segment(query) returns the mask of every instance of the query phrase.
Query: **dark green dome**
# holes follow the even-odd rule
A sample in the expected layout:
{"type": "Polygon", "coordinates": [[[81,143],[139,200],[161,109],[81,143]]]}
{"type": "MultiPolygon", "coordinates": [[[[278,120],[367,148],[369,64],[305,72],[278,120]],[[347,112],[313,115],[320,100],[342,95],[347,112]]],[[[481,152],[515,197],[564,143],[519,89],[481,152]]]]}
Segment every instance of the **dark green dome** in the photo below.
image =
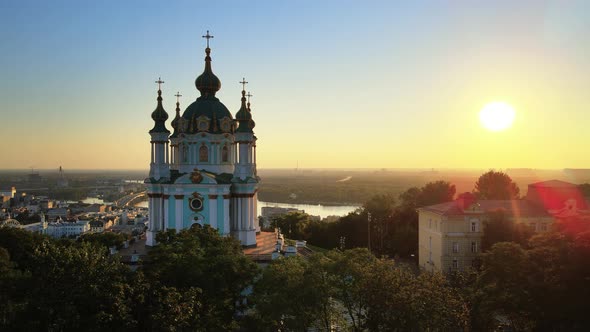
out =
{"type": "Polygon", "coordinates": [[[221,82],[217,76],[213,72],[211,66],[210,48],[207,47],[206,49],[205,68],[203,73],[195,79],[195,84],[196,88],[201,92],[201,96],[215,96],[215,93],[220,90],[221,86],[221,82]]]}
{"type": "Polygon", "coordinates": [[[220,120],[226,116],[233,120],[233,118],[231,113],[224,104],[220,102],[218,98],[211,96],[206,97],[202,96],[197,99],[197,100],[187,107],[182,117],[188,120],[199,117],[204,115],[210,119],[215,119],[220,120]]]}
{"type": "Polygon", "coordinates": [[[165,133],[169,133],[165,125],[165,123],[168,118],[168,114],[164,109],[162,103],[162,92],[160,89],[158,90],[157,105],[156,109],[152,112],[151,116],[155,123],[153,128],[150,131],[150,133],[161,132],[165,133]]]}
{"type": "Polygon", "coordinates": [[[195,81],[196,88],[200,91],[201,95],[197,100],[188,106],[182,116],[184,119],[188,120],[189,125],[188,132],[192,133],[197,131],[195,120],[202,116],[209,118],[210,122],[208,132],[220,132],[219,121],[226,117],[233,120],[232,114],[223,103],[222,103],[215,96],[216,92],[220,90],[221,86],[220,80],[213,72],[211,66],[210,48],[206,47],[205,67],[204,71],[195,81]]]}
{"type": "Polygon", "coordinates": [[[252,133],[253,126],[253,122],[251,113],[247,107],[246,104],[245,92],[243,89],[242,94],[241,103],[241,107],[236,114],[236,121],[238,121],[239,125],[236,132],[247,132],[252,133]]]}

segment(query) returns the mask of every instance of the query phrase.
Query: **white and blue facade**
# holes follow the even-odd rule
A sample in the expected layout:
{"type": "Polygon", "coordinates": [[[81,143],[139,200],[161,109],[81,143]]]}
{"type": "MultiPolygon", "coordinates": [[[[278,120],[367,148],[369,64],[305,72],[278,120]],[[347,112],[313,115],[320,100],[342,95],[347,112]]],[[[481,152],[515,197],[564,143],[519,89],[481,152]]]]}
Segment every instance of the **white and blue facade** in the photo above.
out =
{"type": "Polygon", "coordinates": [[[235,118],[214,94],[221,88],[221,82],[212,72],[211,65],[210,48],[206,47],[205,71],[196,79],[195,84],[201,95],[181,115],[178,99],[176,105],[176,116],[171,123],[173,134],[167,129],[165,123],[168,117],[162,105],[161,89],[158,90],[157,108],[152,114],[154,128],[150,130],[151,148],[150,176],[145,181],[149,203],[149,222],[146,244],[150,246],[156,245],[156,233],[171,229],[180,230],[189,228],[196,224],[203,226],[208,225],[218,230],[220,234],[235,237],[245,246],[256,246],[256,233],[260,231],[257,215],[257,193],[259,180],[256,169],[256,138],[253,132],[254,124],[251,114],[250,104],[246,102],[245,91],[242,91],[242,105],[235,118]]]}

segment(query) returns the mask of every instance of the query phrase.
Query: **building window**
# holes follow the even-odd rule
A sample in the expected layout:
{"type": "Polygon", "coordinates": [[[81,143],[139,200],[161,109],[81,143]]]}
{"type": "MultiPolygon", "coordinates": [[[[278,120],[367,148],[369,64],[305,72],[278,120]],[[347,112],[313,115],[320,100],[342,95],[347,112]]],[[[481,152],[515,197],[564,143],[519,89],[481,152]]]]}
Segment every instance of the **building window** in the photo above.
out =
{"type": "Polygon", "coordinates": [[[477,245],[475,241],[472,241],[471,244],[471,252],[473,253],[477,253],[477,245]]]}
{"type": "Polygon", "coordinates": [[[432,228],[432,221],[433,220],[429,219],[429,228],[432,228]]]}
{"type": "Polygon", "coordinates": [[[228,162],[229,158],[229,152],[227,146],[224,146],[222,149],[222,162],[228,162]]]}
{"type": "Polygon", "coordinates": [[[546,223],[542,223],[541,225],[540,223],[541,231],[547,231],[548,229],[547,225],[546,223]]]}
{"type": "Polygon", "coordinates": [[[208,148],[204,145],[202,145],[199,149],[199,162],[208,162],[208,148]]]}
{"type": "Polygon", "coordinates": [[[453,253],[458,253],[459,251],[459,243],[457,242],[453,242],[452,245],[452,249],[453,253]]]}
{"type": "Polygon", "coordinates": [[[477,232],[477,223],[475,222],[471,222],[471,232],[477,232]]]}
{"type": "Polygon", "coordinates": [[[530,223],[529,225],[532,230],[536,232],[537,230],[536,223],[530,223]]]}
{"type": "Polygon", "coordinates": [[[454,258],[452,262],[452,268],[456,270],[457,268],[458,270],[458,262],[457,258],[454,258]]]}

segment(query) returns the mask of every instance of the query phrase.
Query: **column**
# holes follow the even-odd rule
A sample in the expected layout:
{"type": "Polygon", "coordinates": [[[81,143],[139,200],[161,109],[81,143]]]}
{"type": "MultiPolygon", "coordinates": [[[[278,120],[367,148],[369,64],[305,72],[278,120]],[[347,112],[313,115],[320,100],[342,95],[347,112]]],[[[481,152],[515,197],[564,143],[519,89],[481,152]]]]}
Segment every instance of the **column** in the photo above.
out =
{"type": "Polygon", "coordinates": [[[208,196],[209,200],[209,225],[215,229],[218,229],[217,214],[217,195],[210,195],[208,196]]]}
{"type": "Polygon", "coordinates": [[[230,226],[230,195],[224,195],[223,197],[223,201],[224,221],[224,234],[229,234],[231,229],[230,226]]]}
{"type": "Polygon", "coordinates": [[[165,163],[168,164],[170,160],[169,157],[169,144],[167,141],[165,144],[165,163]]]}
{"type": "Polygon", "coordinates": [[[154,207],[152,194],[149,194],[148,192],[148,199],[149,217],[149,230],[154,230],[154,207]]]}
{"type": "Polygon", "coordinates": [[[175,215],[175,221],[176,231],[178,232],[183,229],[183,203],[184,195],[174,195],[175,199],[175,210],[176,208],[175,215]]]}
{"type": "Polygon", "coordinates": [[[169,215],[169,195],[163,195],[163,203],[164,207],[163,208],[163,212],[164,216],[163,217],[164,221],[164,225],[163,230],[167,230],[168,229],[169,215]]]}
{"type": "Polygon", "coordinates": [[[249,222],[248,217],[248,203],[247,198],[242,197],[242,198],[239,199],[242,201],[242,208],[241,212],[242,218],[242,229],[247,231],[249,222]]]}
{"type": "Polygon", "coordinates": [[[237,230],[241,231],[243,228],[243,220],[242,209],[243,211],[242,199],[238,197],[235,198],[238,207],[236,210],[236,230],[237,230]]]}
{"type": "Polygon", "coordinates": [[[160,209],[159,202],[160,204],[158,197],[155,196],[158,194],[154,194],[153,202],[154,210],[154,220],[153,222],[155,231],[159,231],[160,229],[160,218],[159,209],[160,209]]]}
{"type": "Polygon", "coordinates": [[[154,163],[154,144],[152,141],[151,146],[151,163],[154,163]]]}

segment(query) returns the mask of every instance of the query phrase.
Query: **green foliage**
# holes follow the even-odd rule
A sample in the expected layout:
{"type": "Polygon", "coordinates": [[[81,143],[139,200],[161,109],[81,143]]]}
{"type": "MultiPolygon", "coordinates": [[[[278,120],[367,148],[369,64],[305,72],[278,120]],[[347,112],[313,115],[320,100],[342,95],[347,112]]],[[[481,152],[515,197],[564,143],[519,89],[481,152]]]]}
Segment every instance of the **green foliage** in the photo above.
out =
{"type": "Polygon", "coordinates": [[[274,262],[263,271],[262,278],[255,284],[254,294],[251,299],[256,308],[256,316],[261,326],[268,330],[286,329],[303,331],[312,326],[317,326],[323,330],[328,330],[333,321],[332,292],[331,279],[322,267],[325,257],[321,256],[312,257],[310,261],[297,256],[287,259],[281,259],[274,262]]]}
{"type": "Polygon", "coordinates": [[[520,190],[517,184],[513,182],[509,175],[500,171],[490,170],[480,176],[475,185],[474,193],[478,196],[479,199],[490,200],[500,200],[517,199],[519,196],[520,190]]]}
{"type": "Polygon", "coordinates": [[[120,248],[127,239],[125,235],[119,233],[107,232],[101,233],[90,233],[82,235],[78,239],[79,242],[87,242],[95,244],[108,248],[115,246],[115,247],[120,248]]]}
{"type": "Polygon", "coordinates": [[[451,201],[455,194],[455,187],[449,183],[444,181],[429,182],[421,188],[410,188],[399,196],[400,203],[396,205],[396,198],[391,194],[379,194],[374,196],[364,204],[362,208],[331,223],[311,221],[300,218],[304,229],[297,228],[297,234],[310,243],[325,248],[336,248],[340,246],[340,237],[345,238],[345,248],[368,247],[369,236],[368,232],[371,231],[371,251],[379,255],[394,257],[398,256],[408,258],[417,255],[418,219],[417,207],[451,201]],[[368,224],[369,214],[371,219],[370,225],[368,224]]]}
{"type": "MultiPolygon", "coordinates": [[[[221,237],[218,231],[208,226],[203,227],[196,227],[176,233],[172,231],[158,235],[159,244],[150,251],[148,261],[144,269],[146,279],[159,282],[153,286],[155,290],[175,288],[183,296],[189,292],[193,295],[187,298],[183,297],[176,297],[178,306],[190,306],[201,319],[195,320],[188,318],[183,323],[191,330],[227,330],[237,327],[235,314],[243,309],[244,290],[252,284],[253,278],[259,273],[256,264],[242,254],[242,250],[238,241],[230,237],[221,237]]],[[[160,312],[161,305],[150,306],[148,301],[148,313],[160,312]]],[[[167,301],[171,301],[176,298],[162,298],[167,301]]],[[[156,297],[155,303],[159,303],[156,297]]]]}
{"type": "Polygon", "coordinates": [[[526,247],[527,242],[534,232],[528,225],[521,223],[516,223],[507,216],[504,210],[497,210],[489,213],[487,219],[484,223],[482,242],[482,251],[488,251],[495,243],[502,242],[513,242],[526,247]]]}
{"type": "Polygon", "coordinates": [[[307,238],[306,229],[311,222],[310,216],[307,214],[299,212],[291,212],[277,217],[272,220],[271,225],[274,228],[279,228],[288,238],[293,239],[302,239],[307,238]]]}
{"type": "Polygon", "coordinates": [[[504,316],[513,330],[574,331],[585,331],[590,325],[590,320],[584,308],[590,293],[587,283],[590,278],[590,271],[588,260],[590,253],[590,233],[586,232],[574,235],[557,232],[549,232],[536,235],[529,240],[526,249],[513,242],[503,242],[494,244],[488,252],[482,254],[482,270],[478,277],[472,296],[472,302],[476,304],[473,308],[472,317],[481,318],[480,322],[488,319],[488,328],[490,317],[504,316]]]}
{"type": "Polygon", "coordinates": [[[378,259],[366,249],[355,249],[342,252],[333,250],[325,255],[314,256],[308,261],[295,257],[274,261],[264,272],[262,277],[255,285],[253,299],[255,303],[255,311],[260,323],[270,330],[305,330],[311,326],[326,332],[337,325],[343,330],[357,331],[408,330],[454,330],[464,328],[467,322],[467,310],[461,296],[456,294],[441,275],[429,274],[417,275],[396,265],[390,260],[378,259]]]}
{"type": "Polygon", "coordinates": [[[3,299],[3,303],[9,305],[1,310],[5,319],[2,323],[2,327],[14,331],[52,330],[63,331],[83,330],[87,331],[116,330],[124,330],[133,326],[133,320],[130,314],[128,299],[131,289],[128,282],[128,269],[116,260],[108,257],[89,242],[73,246],[73,242],[60,242],[37,236],[19,229],[1,229],[0,234],[0,245],[4,247],[12,259],[13,271],[9,274],[22,276],[22,278],[2,278],[1,293],[8,298],[3,299]]]}

